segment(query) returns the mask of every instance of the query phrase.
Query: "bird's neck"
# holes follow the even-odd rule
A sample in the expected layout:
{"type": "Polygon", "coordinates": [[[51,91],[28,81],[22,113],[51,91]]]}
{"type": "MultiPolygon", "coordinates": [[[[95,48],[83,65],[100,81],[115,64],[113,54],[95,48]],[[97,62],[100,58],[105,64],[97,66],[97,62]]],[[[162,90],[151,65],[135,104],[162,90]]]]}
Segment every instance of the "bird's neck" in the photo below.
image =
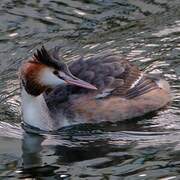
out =
{"type": "Polygon", "coordinates": [[[42,93],[38,96],[33,96],[27,93],[25,89],[23,87],[22,89],[22,95],[21,93],[22,99],[22,108],[23,118],[24,122],[33,127],[39,128],[39,129],[47,131],[52,131],[57,129],[57,126],[52,118],[51,119],[50,113],[44,98],[42,93]]]}

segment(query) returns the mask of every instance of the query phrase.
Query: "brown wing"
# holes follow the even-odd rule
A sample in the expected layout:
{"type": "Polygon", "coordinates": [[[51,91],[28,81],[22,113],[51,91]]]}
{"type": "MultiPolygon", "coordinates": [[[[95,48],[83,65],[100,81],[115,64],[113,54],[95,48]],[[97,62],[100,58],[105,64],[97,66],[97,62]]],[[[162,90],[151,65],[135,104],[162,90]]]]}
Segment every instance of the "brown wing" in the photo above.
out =
{"type": "Polygon", "coordinates": [[[99,88],[97,89],[103,89],[109,87],[113,85],[117,79],[123,79],[124,77],[123,73],[125,72],[126,66],[124,62],[117,56],[116,56],[106,55],[108,56],[94,57],[87,60],[80,59],[77,61],[76,61],[69,66],[70,70],[73,74],[79,78],[84,80],[88,82],[93,84],[99,88]]]}
{"type": "MultiPolygon", "coordinates": [[[[87,60],[82,59],[82,58],[76,61],[69,64],[69,68],[73,75],[94,85],[100,90],[96,93],[100,95],[96,97],[101,98],[105,98],[111,96],[118,96],[128,98],[133,98],[141,95],[158,87],[155,82],[149,78],[145,76],[142,76],[141,72],[138,67],[126,60],[122,60],[120,57],[112,55],[105,55],[103,56],[96,56],[91,58],[87,60]],[[111,91],[106,95],[101,96],[101,95],[102,91],[110,88],[111,91]],[[133,86],[132,85],[139,79],[138,83],[133,86]],[[143,77],[140,79],[141,76],[143,77]]],[[[90,90],[73,86],[63,87],[63,89],[61,86],[54,89],[46,98],[47,102],[53,102],[54,105],[57,100],[57,103],[67,101],[68,97],[73,94],[86,93],[90,90]]]]}
{"type": "Polygon", "coordinates": [[[101,90],[109,88],[112,89],[111,95],[126,96],[128,92],[128,91],[134,82],[141,76],[141,72],[138,68],[138,67],[126,60],[122,60],[119,56],[109,55],[106,55],[102,56],[98,56],[91,58],[87,60],[79,59],[80,60],[74,62],[69,65],[70,70],[73,74],[79,78],[84,80],[94,85],[99,89],[101,90]]]}

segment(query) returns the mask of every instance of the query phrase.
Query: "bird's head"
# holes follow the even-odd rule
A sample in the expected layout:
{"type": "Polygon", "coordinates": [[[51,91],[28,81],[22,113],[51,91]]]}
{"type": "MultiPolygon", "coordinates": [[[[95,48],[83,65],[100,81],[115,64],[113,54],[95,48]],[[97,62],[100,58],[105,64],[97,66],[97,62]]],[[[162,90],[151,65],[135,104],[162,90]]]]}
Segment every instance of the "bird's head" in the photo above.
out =
{"type": "Polygon", "coordinates": [[[37,96],[44,92],[45,90],[49,88],[53,88],[58,85],[73,85],[85,88],[90,89],[96,90],[97,88],[89,83],[77,78],[77,77],[73,76],[69,69],[67,65],[59,60],[57,55],[56,54],[58,49],[55,49],[53,53],[48,53],[46,49],[45,49],[43,45],[42,48],[35,53],[33,57],[22,65],[20,69],[20,76],[22,84],[22,85],[25,89],[30,95],[37,96]]]}

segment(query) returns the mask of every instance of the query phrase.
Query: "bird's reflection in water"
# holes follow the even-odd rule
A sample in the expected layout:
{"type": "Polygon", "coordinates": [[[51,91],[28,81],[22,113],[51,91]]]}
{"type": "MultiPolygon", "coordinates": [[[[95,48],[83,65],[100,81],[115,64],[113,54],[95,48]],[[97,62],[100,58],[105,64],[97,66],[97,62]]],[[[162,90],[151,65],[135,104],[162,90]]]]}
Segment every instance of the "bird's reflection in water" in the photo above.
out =
{"type": "MultiPolygon", "coordinates": [[[[70,136],[72,145],[53,145],[51,144],[58,143],[51,137],[47,137],[40,135],[29,133],[24,133],[23,135],[22,152],[23,150],[22,159],[23,163],[22,164],[22,168],[17,171],[17,175],[19,179],[32,178],[43,177],[43,178],[47,177],[51,177],[56,179],[61,178],[59,179],[67,178],[70,176],[68,168],[76,169],[77,172],[80,172],[81,166],[87,166],[94,168],[100,168],[111,165],[117,163],[117,164],[131,157],[126,153],[131,146],[122,146],[118,148],[115,146],[108,144],[109,140],[108,138],[96,140],[87,140],[85,143],[86,136],[84,136],[84,140],[81,139],[79,144],[73,145],[73,140],[70,136]],[[122,153],[120,157],[116,160],[106,157],[109,152],[115,152],[121,149],[122,153]],[[51,145],[45,145],[50,143],[51,145]]],[[[63,144],[65,141],[59,138],[59,143],[63,144]]]]}
{"type": "Polygon", "coordinates": [[[23,150],[22,159],[23,163],[22,164],[22,168],[17,171],[18,175],[18,178],[22,179],[31,178],[44,177],[49,177],[54,175],[54,170],[58,169],[58,167],[49,165],[44,162],[43,159],[43,149],[42,142],[43,142],[45,138],[44,136],[31,133],[24,133],[23,135],[22,152],[23,150]]]}
{"type": "MultiPolygon", "coordinates": [[[[19,179],[32,178],[36,178],[68,179],[69,177],[82,176],[94,177],[102,175],[102,171],[106,172],[108,168],[114,167],[114,171],[119,171],[118,167],[125,165],[132,169],[138,166],[141,169],[142,164],[137,165],[134,160],[139,157],[146,156],[143,158],[159,156],[158,151],[150,147],[154,143],[156,143],[162,151],[166,148],[162,143],[167,141],[169,136],[167,133],[152,131],[156,129],[150,127],[145,129],[143,124],[139,123],[138,119],[133,119],[135,120],[124,123],[113,124],[107,123],[98,126],[88,125],[79,126],[71,128],[66,128],[58,134],[47,134],[41,135],[34,133],[23,133],[22,142],[22,159],[23,163],[21,168],[16,172],[19,179]],[[134,150],[141,145],[141,150],[134,150]],[[147,150],[150,148],[151,151],[147,150]]],[[[152,118],[153,114],[150,114],[149,117],[152,118]]]]}
{"type": "Polygon", "coordinates": [[[23,162],[23,166],[25,169],[35,167],[40,166],[42,165],[42,161],[41,154],[42,148],[41,144],[44,139],[44,137],[39,135],[27,133],[24,133],[24,136],[22,146],[23,156],[22,154],[23,162]]]}

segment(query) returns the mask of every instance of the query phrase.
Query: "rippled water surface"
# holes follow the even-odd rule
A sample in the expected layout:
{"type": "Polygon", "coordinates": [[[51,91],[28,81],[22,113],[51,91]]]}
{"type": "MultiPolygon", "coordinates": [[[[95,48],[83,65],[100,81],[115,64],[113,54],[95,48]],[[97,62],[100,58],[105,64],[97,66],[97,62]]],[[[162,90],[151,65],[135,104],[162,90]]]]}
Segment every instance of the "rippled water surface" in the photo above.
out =
{"type": "Polygon", "coordinates": [[[20,0],[1,0],[0,7],[0,126],[0,179],[31,179],[35,177],[41,179],[84,179],[88,180],[127,179],[158,179],[163,180],[180,179],[180,56],[180,4],[179,0],[84,0],[34,0],[30,1],[20,0]],[[77,58],[82,55],[88,57],[99,52],[112,51],[132,61],[148,72],[157,73],[163,73],[166,79],[170,82],[173,96],[173,101],[169,106],[155,113],[121,123],[111,124],[107,123],[96,126],[79,126],[63,130],[57,135],[39,135],[23,133],[20,125],[21,117],[18,76],[17,71],[22,61],[30,56],[42,44],[49,48],[62,44],[61,56],[67,61],[77,58]]]}

